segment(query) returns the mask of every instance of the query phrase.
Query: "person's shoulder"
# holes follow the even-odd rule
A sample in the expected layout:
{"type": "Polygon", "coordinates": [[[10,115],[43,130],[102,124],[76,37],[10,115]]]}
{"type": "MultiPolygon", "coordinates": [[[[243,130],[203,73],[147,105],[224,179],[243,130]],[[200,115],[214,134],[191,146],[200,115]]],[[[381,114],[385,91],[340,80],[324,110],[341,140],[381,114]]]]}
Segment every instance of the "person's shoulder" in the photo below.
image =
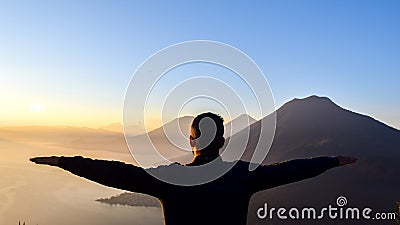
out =
{"type": "Polygon", "coordinates": [[[235,171],[248,171],[249,165],[250,163],[246,161],[241,160],[238,160],[231,162],[235,164],[234,165],[232,169],[235,171]]]}
{"type": "Polygon", "coordinates": [[[160,165],[153,167],[145,169],[151,171],[163,170],[178,169],[182,167],[183,167],[185,166],[177,162],[176,162],[174,163],[173,163],[165,165],[160,165]]]}
{"type": "Polygon", "coordinates": [[[241,160],[237,160],[233,162],[235,163],[235,165],[240,167],[243,166],[247,166],[251,163],[246,161],[241,160]]]}
{"type": "Polygon", "coordinates": [[[238,170],[242,170],[251,171],[248,169],[252,167],[256,168],[261,167],[265,167],[262,165],[246,161],[240,160],[236,160],[235,162],[234,160],[235,166],[235,168],[238,170]]]}

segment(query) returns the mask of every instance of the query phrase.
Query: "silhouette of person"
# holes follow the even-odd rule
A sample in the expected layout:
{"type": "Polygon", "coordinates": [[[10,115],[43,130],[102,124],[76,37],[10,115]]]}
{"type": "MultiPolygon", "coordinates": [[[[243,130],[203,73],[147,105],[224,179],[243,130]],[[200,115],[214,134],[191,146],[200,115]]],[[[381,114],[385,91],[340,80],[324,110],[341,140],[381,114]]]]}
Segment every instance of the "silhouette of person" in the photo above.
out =
{"type": "MultiPolygon", "coordinates": [[[[330,157],[319,157],[304,159],[298,159],[270,165],[262,165],[252,171],[248,170],[249,162],[239,160],[228,172],[213,181],[199,185],[187,186],[171,184],[160,180],[147,173],[146,169],[122,162],[90,159],[79,156],[71,157],[40,157],[29,159],[33,162],[62,168],[72,173],[103,185],[124,190],[152,195],[160,200],[162,206],[165,225],[205,225],[246,224],[249,201],[252,195],[259,191],[302,180],[316,176],[332,168],[356,162],[356,158],[344,156],[330,157]]],[[[191,163],[186,165],[172,164],[165,166],[159,166],[156,170],[166,170],[170,167],[189,167],[203,165],[215,160],[222,164],[233,163],[223,161],[220,156],[219,151],[224,144],[225,140],[223,136],[224,132],[223,119],[218,115],[209,112],[198,115],[192,122],[190,136],[190,143],[194,157],[191,163]],[[212,120],[215,125],[209,126],[200,123],[205,119],[212,120]],[[206,135],[210,127],[217,128],[213,131],[214,135],[206,135]]]]}

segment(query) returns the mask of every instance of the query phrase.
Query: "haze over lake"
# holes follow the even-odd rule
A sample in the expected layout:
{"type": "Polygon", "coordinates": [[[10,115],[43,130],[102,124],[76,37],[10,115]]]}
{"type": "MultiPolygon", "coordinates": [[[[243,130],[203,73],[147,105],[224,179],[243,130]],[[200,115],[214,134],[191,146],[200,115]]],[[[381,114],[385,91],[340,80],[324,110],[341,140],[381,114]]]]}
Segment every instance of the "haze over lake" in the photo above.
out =
{"type": "Polygon", "coordinates": [[[1,156],[0,161],[0,204],[0,225],[16,224],[20,221],[25,221],[27,225],[32,224],[44,225],[49,224],[67,225],[74,224],[97,225],[120,224],[142,224],[157,225],[162,224],[162,213],[160,208],[150,207],[137,207],[114,205],[113,206],[95,201],[96,199],[121,193],[120,190],[105,187],[73,175],[60,169],[47,166],[38,166],[28,161],[30,157],[42,155],[73,155],[77,154],[101,158],[112,158],[122,160],[129,159],[130,155],[103,151],[75,151],[68,149],[36,143],[21,143],[0,139],[1,156]]]}

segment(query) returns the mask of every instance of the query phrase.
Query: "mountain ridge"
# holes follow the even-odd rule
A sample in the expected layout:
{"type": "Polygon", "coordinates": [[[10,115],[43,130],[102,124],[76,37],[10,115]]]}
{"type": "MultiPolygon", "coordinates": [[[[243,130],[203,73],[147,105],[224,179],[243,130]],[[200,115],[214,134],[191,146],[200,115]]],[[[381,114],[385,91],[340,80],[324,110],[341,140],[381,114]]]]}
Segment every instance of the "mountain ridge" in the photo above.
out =
{"type": "MultiPolygon", "coordinates": [[[[270,164],[298,158],[305,158],[326,155],[330,156],[341,155],[346,155],[358,158],[357,164],[335,169],[315,178],[261,192],[255,195],[249,207],[250,211],[256,212],[258,206],[266,202],[270,205],[296,205],[300,206],[307,202],[316,206],[323,206],[339,196],[346,195],[354,206],[371,205],[376,210],[390,210],[394,206],[400,182],[396,177],[400,177],[400,132],[396,129],[385,124],[367,115],[360,114],[341,107],[326,97],[311,96],[304,99],[294,99],[285,104],[276,111],[277,125],[272,145],[263,164],[270,164]]],[[[250,141],[241,160],[250,161],[260,127],[260,120],[250,126],[250,141]]],[[[235,143],[235,139],[241,141],[240,136],[244,133],[239,132],[227,140],[235,143]]],[[[253,215],[249,215],[249,221],[257,224],[258,219],[253,215]]],[[[305,221],[297,224],[308,224],[305,221]]]]}

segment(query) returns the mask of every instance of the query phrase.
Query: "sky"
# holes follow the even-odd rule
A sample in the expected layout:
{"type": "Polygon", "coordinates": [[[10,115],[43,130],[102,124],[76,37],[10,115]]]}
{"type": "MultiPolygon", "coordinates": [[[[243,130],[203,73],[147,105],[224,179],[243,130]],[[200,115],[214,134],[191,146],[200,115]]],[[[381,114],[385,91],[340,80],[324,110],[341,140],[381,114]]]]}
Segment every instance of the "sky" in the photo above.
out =
{"type": "Polygon", "coordinates": [[[241,50],[254,60],[263,72],[270,85],[275,101],[276,108],[294,98],[302,98],[311,95],[327,96],[339,105],[350,110],[371,116],[400,130],[400,62],[400,1],[329,1],[201,1],[194,2],[184,1],[1,1],[0,9],[0,126],[31,125],[61,125],[99,127],[116,122],[122,122],[124,95],[132,76],[136,70],[147,58],[161,49],[180,42],[194,40],[211,40],[225,43],[241,50]]]}

